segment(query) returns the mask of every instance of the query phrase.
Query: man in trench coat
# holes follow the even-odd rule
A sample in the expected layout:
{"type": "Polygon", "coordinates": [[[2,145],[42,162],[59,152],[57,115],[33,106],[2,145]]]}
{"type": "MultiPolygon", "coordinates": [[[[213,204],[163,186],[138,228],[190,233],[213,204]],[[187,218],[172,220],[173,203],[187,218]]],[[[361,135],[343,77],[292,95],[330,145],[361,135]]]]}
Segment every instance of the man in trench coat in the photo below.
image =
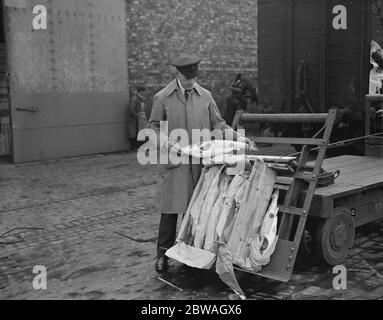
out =
{"type": "MultiPolygon", "coordinates": [[[[193,129],[206,129],[211,130],[218,129],[224,131],[231,130],[235,141],[238,136],[222,118],[218,108],[210,92],[199,85],[195,81],[199,73],[200,58],[190,55],[182,55],[172,60],[172,65],[176,67],[177,73],[177,78],[171,82],[163,89],[155,95],[151,115],[148,126],[159,134],[161,121],[167,121],[169,134],[173,129],[183,129],[187,131],[191,140],[193,129]]],[[[166,250],[173,246],[176,238],[177,215],[183,215],[186,211],[188,204],[201,173],[202,168],[201,164],[187,164],[175,165],[171,164],[158,164],[158,180],[157,193],[161,215],[157,245],[157,259],[155,267],[157,272],[165,272],[168,267],[168,259],[165,255],[166,250]]],[[[169,140],[168,148],[176,148],[177,143],[173,144],[169,140]]],[[[248,144],[248,139],[244,138],[248,144]]]]}

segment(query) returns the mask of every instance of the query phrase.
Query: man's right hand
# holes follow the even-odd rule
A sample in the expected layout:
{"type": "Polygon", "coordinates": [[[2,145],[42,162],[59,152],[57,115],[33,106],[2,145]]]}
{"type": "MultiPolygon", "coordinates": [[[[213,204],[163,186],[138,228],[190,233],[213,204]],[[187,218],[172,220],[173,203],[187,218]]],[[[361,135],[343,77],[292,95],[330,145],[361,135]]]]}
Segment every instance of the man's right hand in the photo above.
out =
{"type": "Polygon", "coordinates": [[[169,142],[169,151],[174,153],[180,156],[182,152],[181,146],[177,143],[173,143],[169,142]]]}

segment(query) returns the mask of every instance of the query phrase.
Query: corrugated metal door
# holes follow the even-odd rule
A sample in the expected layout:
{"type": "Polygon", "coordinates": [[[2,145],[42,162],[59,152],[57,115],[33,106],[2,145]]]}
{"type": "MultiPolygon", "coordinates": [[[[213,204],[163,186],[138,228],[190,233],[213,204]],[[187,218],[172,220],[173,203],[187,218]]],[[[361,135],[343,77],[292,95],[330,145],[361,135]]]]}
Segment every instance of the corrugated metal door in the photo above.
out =
{"type": "MultiPolygon", "coordinates": [[[[299,73],[298,68],[301,62],[306,62],[307,91],[308,97],[315,112],[320,112],[320,92],[319,88],[320,68],[320,59],[323,53],[321,50],[321,34],[323,29],[322,12],[322,8],[323,0],[295,0],[294,2],[292,35],[290,41],[292,42],[293,50],[292,69],[293,67],[292,77],[291,81],[293,86],[293,94],[292,111],[299,112],[302,102],[298,99],[293,99],[298,96],[298,92],[297,84],[300,82],[299,88],[303,89],[303,83],[304,73],[299,73]]],[[[304,112],[311,112],[308,108],[304,112]]]]}
{"type": "Polygon", "coordinates": [[[128,85],[126,29],[126,9],[124,0],[5,0],[5,18],[7,51],[10,76],[10,92],[14,155],[14,162],[20,162],[116,151],[128,149],[127,122],[128,85]],[[35,5],[44,5],[47,10],[47,30],[34,30],[32,22],[35,16],[33,9],[35,5]]]}
{"type": "Polygon", "coordinates": [[[305,61],[308,67],[310,97],[315,108],[319,110],[319,80],[320,74],[319,69],[320,32],[324,28],[321,21],[322,13],[321,5],[326,0],[259,0],[259,31],[258,35],[259,49],[259,98],[262,105],[269,106],[270,111],[296,112],[299,108],[295,102],[297,74],[298,67],[301,61],[305,61]]]}
{"type": "Polygon", "coordinates": [[[281,0],[258,0],[258,69],[259,103],[265,107],[267,107],[269,112],[277,112],[284,108],[285,104],[284,97],[286,96],[285,83],[291,71],[286,64],[286,60],[292,58],[286,54],[286,47],[288,46],[286,25],[286,7],[289,1],[281,0]]]}

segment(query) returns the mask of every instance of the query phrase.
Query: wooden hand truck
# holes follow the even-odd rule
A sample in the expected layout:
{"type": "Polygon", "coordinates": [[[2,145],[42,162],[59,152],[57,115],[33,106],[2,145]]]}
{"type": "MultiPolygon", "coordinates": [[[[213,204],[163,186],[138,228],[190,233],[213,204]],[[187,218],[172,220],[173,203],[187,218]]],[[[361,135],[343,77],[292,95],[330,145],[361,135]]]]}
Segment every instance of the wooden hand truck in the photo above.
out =
{"type": "Polygon", "coordinates": [[[236,114],[232,127],[236,130],[243,128],[243,123],[324,123],[322,138],[311,138],[271,137],[256,137],[252,140],[256,143],[281,144],[288,144],[303,145],[302,151],[293,174],[291,183],[287,185],[277,183],[276,187],[284,191],[285,195],[283,203],[279,205],[279,214],[278,241],[270,262],[261,272],[257,273],[258,275],[280,281],[287,282],[291,278],[302,237],[304,234],[306,222],[322,165],[330,138],[334,123],[337,119],[337,109],[330,109],[328,113],[312,114],[247,114],[240,111],[236,114]],[[310,146],[319,147],[314,165],[306,166],[310,152],[310,146]],[[298,207],[298,201],[304,205],[298,207]],[[303,199],[299,199],[302,194],[304,194],[303,199]]]}

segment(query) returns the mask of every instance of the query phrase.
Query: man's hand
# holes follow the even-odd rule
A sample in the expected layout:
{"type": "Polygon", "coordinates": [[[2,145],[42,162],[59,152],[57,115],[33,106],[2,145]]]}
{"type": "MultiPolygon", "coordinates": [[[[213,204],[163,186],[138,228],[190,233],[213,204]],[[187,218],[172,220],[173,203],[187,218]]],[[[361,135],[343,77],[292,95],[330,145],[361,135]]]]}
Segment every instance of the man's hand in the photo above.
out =
{"type": "Polygon", "coordinates": [[[181,155],[182,151],[181,146],[177,143],[175,143],[169,142],[169,151],[175,153],[179,156],[181,155]]]}
{"type": "Polygon", "coordinates": [[[383,109],[379,109],[381,110],[376,111],[376,116],[380,118],[383,118],[383,109]]]}
{"type": "Polygon", "coordinates": [[[259,150],[256,145],[255,142],[247,138],[246,138],[249,142],[247,143],[248,149],[249,151],[253,151],[255,152],[259,151],[259,150]]]}
{"type": "Polygon", "coordinates": [[[257,149],[255,142],[246,137],[241,135],[238,135],[238,139],[236,139],[240,142],[243,142],[247,144],[247,150],[252,151],[258,151],[258,147],[257,149]]]}
{"type": "Polygon", "coordinates": [[[241,137],[241,140],[249,146],[250,146],[251,142],[251,140],[249,138],[245,137],[241,137]]]}

